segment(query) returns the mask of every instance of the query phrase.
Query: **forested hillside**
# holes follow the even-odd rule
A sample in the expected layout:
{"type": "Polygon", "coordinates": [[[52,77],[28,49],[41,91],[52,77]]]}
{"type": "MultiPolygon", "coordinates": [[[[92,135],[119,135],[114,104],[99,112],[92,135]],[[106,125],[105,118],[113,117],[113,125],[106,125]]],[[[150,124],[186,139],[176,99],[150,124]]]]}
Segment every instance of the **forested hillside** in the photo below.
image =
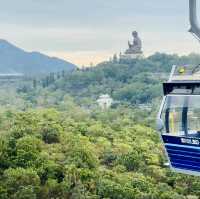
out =
{"type": "Polygon", "coordinates": [[[29,86],[22,86],[18,89],[19,93],[23,93],[24,98],[25,96],[32,104],[36,104],[41,106],[52,105],[63,100],[66,95],[72,96],[79,105],[88,107],[92,106],[96,103],[96,99],[102,94],[108,94],[119,104],[134,105],[151,103],[153,102],[162,95],[162,82],[167,80],[168,77],[171,70],[172,65],[192,65],[197,66],[200,62],[200,56],[195,54],[180,57],[176,55],[169,55],[157,53],[147,58],[140,60],[135,60],[128,62],[115,59],[112,61],[102,63],[93,68],[76,70],[71,73],[65,73],[62,71],[59,73],[52,73],[41,79],[34,79],[29,86]]]}
{"type": "Polygon", "coordinates": [[[128,62],[114,59],[113,61],[101,63],[95,68],[74,71],[68,74],[63,71],[58,73],[48,74],[42,78],[36,78],[17,83],[17,88],[5,85],[1,87],[0,103],[1,107],[0,122],[0,198],[5,199],[137,199],[200,199],[200,178],[172,173],[165,165],[166,161],[162,146],[157,133],[154,129],[155,114],[162,94],[161,82],[167,78],[173,64],[189,64],[196,65],[200,63],[200,56],[192,54],[188,56],[167,55],[159,53],[145,59],[128,62]],[[111,95],[115,102],[114,106],[104,112],[96,105],[96,100],[101,93],[107,93],[111,95]],[[152,109],[141,109],[139,104],[151,104],[152,109]]]}
{"type": "Polygon", "coordinates": [[[164,168],[164,159],[162,147],[155,131],[136,122],[137,113],[128,109],[119,109],[111,110],[105,113],[96,111],[90,114],[82,110],[71,102],[69,107],[69,101],[56,109],[46,109],[22,112],[5,112],[1,114],[0,159],[0,198],[5,199],[33,199],[38,198],[82,199],[98,199],[102,198],[119,199],[177,199],[196,198],[195,195],[200,196],[199,190],[200,182],[199,178],[174,174],[170,172],[168,168],[164,168]]]}

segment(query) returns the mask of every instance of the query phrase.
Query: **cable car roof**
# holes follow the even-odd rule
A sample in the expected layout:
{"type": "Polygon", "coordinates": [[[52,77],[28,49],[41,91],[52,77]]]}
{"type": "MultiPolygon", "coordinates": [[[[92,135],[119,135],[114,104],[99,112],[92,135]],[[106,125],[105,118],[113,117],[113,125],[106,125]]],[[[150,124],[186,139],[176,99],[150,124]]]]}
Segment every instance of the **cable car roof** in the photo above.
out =
{"type": "Polygon", "coordinates": [[[170,77],[169,82],[200,82],[200,67],[199,65],[197,66],[173,66],[173,67],[170,77]]]}
{"type": "Polygon", "coordinates": [[[196,66],[173,66],[172,71],[169,78],[168,82],[163,83],[163,87],[164,95],[172,94],[177,95],[200,95],[200,65],[196,66]]]}

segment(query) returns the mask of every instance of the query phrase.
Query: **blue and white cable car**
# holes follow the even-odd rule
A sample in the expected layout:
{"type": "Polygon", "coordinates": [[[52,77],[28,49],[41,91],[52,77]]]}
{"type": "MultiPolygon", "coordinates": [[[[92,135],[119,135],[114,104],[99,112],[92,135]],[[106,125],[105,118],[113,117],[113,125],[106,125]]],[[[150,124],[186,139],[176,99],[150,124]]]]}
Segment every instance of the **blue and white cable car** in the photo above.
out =
{"type": "MultiPolygon", "coordinates": [[[[161,134],[161,138],[165,147],[166,155],[168,159],[170,168],[176,172],[200,176],[200,67],[199,65],[195,67],[187,66],[173,66],[169,81],[163,84],[164,97],[161,105],[157,120],[157,127],[161,134]]],[[[196,0],[189,0],[190,14],[190,19],[191,29],[189,30],[200,42],[200,28],[197,21],[196,6],[196,0]]]]}
{"type": "Polygon", "coordinates": [[[190,174],[200,175],[200,70],[194,72],[192,68],[188,67],[178,67],[174,66],[172,72],[171,76],[168,82],[163,84],[164,96],[162,104],[158,115],[157,124],[158,129],[161,131],[161,135],[166,151],[170,167],[175,171],[190,174]]]}

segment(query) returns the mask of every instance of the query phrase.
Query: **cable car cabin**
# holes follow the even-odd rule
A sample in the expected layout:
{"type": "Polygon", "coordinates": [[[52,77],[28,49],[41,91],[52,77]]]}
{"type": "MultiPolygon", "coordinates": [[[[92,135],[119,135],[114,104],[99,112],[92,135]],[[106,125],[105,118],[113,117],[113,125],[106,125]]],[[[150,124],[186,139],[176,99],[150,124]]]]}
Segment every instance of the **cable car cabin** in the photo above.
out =
{"type": "Polygon", "coordinates": [[[174,66],[170,76],[169,81],[163,84],[164,97],[161,105],[157,120],[157,128],[161,133],[161,137],[165,147],[169,163],[172,170],[183,173],[187,174],[198,175],[200,176],[200,67],[178,67],[174,66]]]}

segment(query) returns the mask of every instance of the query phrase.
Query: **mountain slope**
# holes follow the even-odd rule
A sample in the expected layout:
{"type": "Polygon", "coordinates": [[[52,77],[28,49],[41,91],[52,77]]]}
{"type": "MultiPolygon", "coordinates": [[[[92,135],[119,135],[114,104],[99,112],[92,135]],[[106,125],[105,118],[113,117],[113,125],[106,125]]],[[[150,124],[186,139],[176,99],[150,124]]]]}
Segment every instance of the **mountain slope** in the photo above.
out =
{"type": "MultiPolygon", "coordinates": [[[[51,93],[55,90],[57,96],[68,93],[75,98],[76,102],[80,103],[81,105],[86,103],[90,106],[101,94],[109,94],[116,102],[126,103],[134,105],[139,104],[145,104],[155,102],[155,98],[162,96],[162,82],[167,80],[171,69],[172,65],[188,65],[197,66],[200,62],[200,55],[196,54],[191,54],[187,56],[170,55],[158,53],[141,60],[134,60],[130,61],[120,60],[112,62],[105,62],[100,64],[93,68],[90,68],[86,70],[79,70],[69,74],[66,74],[64,78],[62,77],[51,84],[48,84],[51,93]]],[[[58,98],[62,100],[62,97],[58,98]]],[[[59,100],[54,100],[57,102],[59,100]]]]}
{"type": "Polygon", "coordinates": [[[63,70],[70,71],[72,70],[77,67],[73,64],[64,60],[52,57],[47,56],[38,52],[27,52],[13,45],[5,40],[0,39],[0,73],[22,73],[31,75],[48,73],[51,72],[61,71],[63,70]]]}

